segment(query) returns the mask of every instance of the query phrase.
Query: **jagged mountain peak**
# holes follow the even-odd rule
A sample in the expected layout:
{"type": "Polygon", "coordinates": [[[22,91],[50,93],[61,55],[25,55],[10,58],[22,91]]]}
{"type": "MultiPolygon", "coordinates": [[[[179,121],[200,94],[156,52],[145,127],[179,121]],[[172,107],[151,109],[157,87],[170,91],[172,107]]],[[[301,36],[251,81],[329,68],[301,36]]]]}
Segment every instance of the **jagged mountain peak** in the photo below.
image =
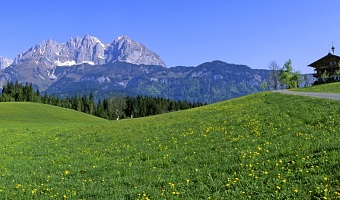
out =
{"type": "Polygon", "coordinates": [[[145,48],[145,46],[140,44],[137,42],[133,40],[127,36],[120,36],[116,38],[111,45],[116,46],[118,50],[121,50],[121,48],[125,48],[126,49],[130,48],[131,51],[143,51],[145,48]]]}
{"type": "Polygon", "coordinates": [[[103,64],[117,60],[134,64],[156,65],[165,66],[164,63],[158,55],[148,49],[143,45],[133,40],[127,36],[119,36],[110,44],[104,44],[97,38],[88,34],[83,37],[70,38],[70,40],[64,43],[59,43],[51,39],[45,40],[33,47],[19,54],[14,60],[14,64],[16,64],[30,60],[35,60],[38,66],[39,65],[37,59],[41,59],[41,57],[50,63],[48,68],[54,68],[59,65],[60,66],[72,65],[84,63],[95,64],[103,64]]]}
{"type": "MultiPolygon", "coordinates": [[[[37,83],[41,89],[46,89],[54,81],[58,79],[55,72],[57,66],[66,66],[79,65],[85,63],[91,65],[100,65],[110,63],[117,61],[140,65],[156,65],[165,67],[165,64],[157,54],[148,49],[143,45],[133,40],[127,36],[123,36],[117,37],[111,44],[104,44],[97,38],[88,34],[83,37],[70,38],[67,42],[61,43],[51,39],[45,40],[21,53],[15,58],[13,63],[9,69],[2,70],[2,74],[0,77],[0,81],[17,80],[23,80],[37,83]]],[[[8,64],[0,66],[0,67],[5,68],[8,64]]]]}
{"type": "Polygon", "coordinates": [[[162,60],[161,60],[160,56],[146,48],[145,46],[135,41],[128,37],[129,36],[123,35],[125,36],[120,36],[118,37],[111,43],[106,51],[107,53],[107,62],[112,62],[117,60],[119,61],[131,63],[136,64],[157,65],[165,67],[166,66],[162,60]]]}
{"type": "Polygon", "coordinates": [[[119,42],[124,41],[131,42],[132,41],[131,38],[126,35],[122,35],[124,36],[119,36],[113,41],[115,42],[119,42]]]}
{"type": "Polygon", "coordinates": [[[103,44],[99,39],[95,37],[88,34],[87,34],[82,38],[82,42],[89,41],[89,42],[97,44],[98,43],[103,44]]]}

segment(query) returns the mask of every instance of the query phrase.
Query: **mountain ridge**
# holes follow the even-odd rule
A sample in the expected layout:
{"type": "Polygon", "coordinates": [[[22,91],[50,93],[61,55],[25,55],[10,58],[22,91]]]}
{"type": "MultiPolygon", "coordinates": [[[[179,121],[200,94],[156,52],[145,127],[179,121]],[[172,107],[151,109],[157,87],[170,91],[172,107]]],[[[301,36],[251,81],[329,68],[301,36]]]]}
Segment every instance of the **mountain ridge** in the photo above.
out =
{"type": "Polygon", "coordinates": [[[69,66],[77,64],[88,63],[92,65],[97,64],[105,64],[117,60],[130,63],[137,64],[155,65],[166,66],[159,56],[155,53],[148,49],[143,45],[133,40],[127,36],[118,36],[112,43],[106,44],[102,43],[99,39],[93,36],[86,34],[83,38],[77,37],[68,41],[63,43],[58,43],[51,39],[44,41],[42,41],[34,47],[32,47],[18,55],[14,60],[13,64],[17,64],[36,58],[45,58],[51,64],[51,68],[58,66],[69,66]]]}
{"type": "Polygon", "coordinates": [[[97,38],[88,34],[87,34],[82,38],[78,37],[69,39],[69,41],[63,43],[59,43],[51,39],[41,42],[35,46],[28,49],[19,54],[13,61],[9,60],[11,64],[1,64],[0,79],[0,83],[3,84],[9,81],[30,82],[34,83],[43,91],[49,87],[57,77],[54,72],[57,66],[61,66],[63,67],[83,64],[85,63],[93,66],[111,63],[117,61],[130,63],[140,65],[158,65],[164,67],[166,67],[160,56],[148,49],[143,45],[133,40],[127,36],[123,36],[117,37],[111,44],[104,44],[97,38]]]}
{"type": "Polygon", "coordinates": [[[18,55],[10,66],[0,71],[0,83],[4,84],[9,81],[23,83],[31,83],[42,92],[53,94],[63,97],[93,93],[98,98],[106,98],[112,93],[123,93],[127,95],[137,95],[158,96],[175,100],[185,100],[196,102],[211,103],[260,91],[260,85],[268,77],[268,71],[252,69],[245,65],[230,64],[222,61],[205,62],[195,67],[186,67],[180,66],[167,68],[158,55],[127,36],[119,36],[111,43],[105,44],[95,37],[88,34],[83,37],[70,38],[68,42],[60,43],[50,39],[42,42],[18,55]]]}
{"type": "Polygon", "coordinates": [[[228,64],[222,61],[217,61],[207,62],[195,67],[185,67],[181,66],[166,68],[160,66],[138,65],[116,61],[116,62],[103,65],[88,66],[88,64],[66,67],[57,67],[55,73],[58,78],[46,91],[50,94],[55,94],[61,97],[76,95],[80,95],[92,93],[98,98],[106,97],[111,93],[122,93],[133,96],[138,95],[158,96],[178,100],[185,100],[195,102],[210,103],[232,98],[260,91],[260,85],[268,77],[268,70],[264,70],[252,69],[245,65],[228,64]]]}

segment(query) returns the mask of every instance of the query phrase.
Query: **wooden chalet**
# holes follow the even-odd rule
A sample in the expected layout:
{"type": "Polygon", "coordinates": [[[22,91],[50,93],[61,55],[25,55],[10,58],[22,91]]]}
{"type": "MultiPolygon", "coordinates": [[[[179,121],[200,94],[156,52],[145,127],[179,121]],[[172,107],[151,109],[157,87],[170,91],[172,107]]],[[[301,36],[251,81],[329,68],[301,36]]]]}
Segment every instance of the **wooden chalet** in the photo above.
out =
{"type": "Polygon", "coordinates": [[[340,69],[339,68],[340,56],[338,56],[334,54],[334,49],[335,49],[332,45],[332,49],[333,55],[332,53],[328,53],[327,55],[312,63],[307,66],[312,67],[314,68],[314,72],[313,77],[316,78],[318,83],[326,82],[325,78],[322,78],[322,74],[326,73],[328,75],[327,80],[328,78],[327,83],[331,79],[338,81],[340,80],[340,75],[336,75],[336,70],[340,69]]]}

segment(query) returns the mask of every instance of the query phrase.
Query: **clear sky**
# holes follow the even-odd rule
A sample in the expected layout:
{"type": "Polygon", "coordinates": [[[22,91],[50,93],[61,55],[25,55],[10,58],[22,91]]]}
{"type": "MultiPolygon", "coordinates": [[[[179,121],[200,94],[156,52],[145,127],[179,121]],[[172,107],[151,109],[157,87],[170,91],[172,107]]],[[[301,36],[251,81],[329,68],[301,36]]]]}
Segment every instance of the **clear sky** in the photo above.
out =
{"type": "Polygon", "coordinates": [[[326,55],[334,42],[335,54],[340,54],[340,2],[336,0],[258,0],[115,0],[58,0],[54,1],[42,0],[12,0],[0,2],[0,55],[11,58],[44,40],[51,39],[61,42],[67,42],[71,37],[82,36],[89,34],[98,38],[105,43],[111,43],[117,36],[126,35],[160,55],[168,67],[179,66],[196,66],[204,62],[216,60],[221,60],[229,63],[244,64],[252,68],[258,68],[267,69],[269,61],[276,60],[281,67],[290,58],[293,63],[293,68],[304,73],[314,72],[307,65],[326,55]]]}

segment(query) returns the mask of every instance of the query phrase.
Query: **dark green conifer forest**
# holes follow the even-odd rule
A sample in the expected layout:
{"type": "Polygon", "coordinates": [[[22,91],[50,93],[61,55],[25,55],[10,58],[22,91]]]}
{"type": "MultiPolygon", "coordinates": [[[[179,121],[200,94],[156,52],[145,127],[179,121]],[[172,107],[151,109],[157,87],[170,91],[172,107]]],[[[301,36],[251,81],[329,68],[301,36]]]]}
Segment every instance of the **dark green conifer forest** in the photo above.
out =
{"type": "Polygon", "coordinates": [[[200,102],[176,101],[160,97],[143,96],[139,95],[135,97],[118,94],[111,94],[110,97],[96,102],[92,93],[88,96],[84,95],[80,96],[67,97],[62,99],[57,97],[53,94],[49,95],[46,93],[42,96],[38,88],[35,92],[32,82],[24,84],[9,82],[4,85],[0,97],[0,102],[11,102],[15,101],[20,102],[36,102],[71,109],[111,120],[116,119],[133,118],[149,116],[159,114],[192,108],[204,105],[200,102]]]}

